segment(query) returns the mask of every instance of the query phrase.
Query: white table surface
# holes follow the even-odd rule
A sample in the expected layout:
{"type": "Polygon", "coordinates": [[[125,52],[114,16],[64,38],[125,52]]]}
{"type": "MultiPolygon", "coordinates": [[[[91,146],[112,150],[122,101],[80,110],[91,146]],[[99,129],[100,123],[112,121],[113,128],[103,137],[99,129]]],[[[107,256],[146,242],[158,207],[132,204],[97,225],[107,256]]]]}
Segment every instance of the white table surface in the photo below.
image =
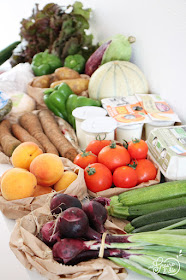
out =
{"type": "MultiPolygon", "coordinates": [[[[31,271],[27,269],[20,263],[11,250],[9,246],[9,242],[10,236],[15,224],[14,220],[7,219],[0,211],[0,279],[5,280],[19,279],[20,280],[46,280],[46,277],[41,276],[37,271],[33,270],[31,270],[31,271]]],[[[128,275],[126,279],[127,280],[147,280],[150,279],[130,271],[128,271],[128,275]]],[[[12,166],[4,165],[0,164],[0,177],[4,172],[4,171],[10,168],[12,166]]],[[[110,280],[112,279],[107,279],[110,280]]]]}

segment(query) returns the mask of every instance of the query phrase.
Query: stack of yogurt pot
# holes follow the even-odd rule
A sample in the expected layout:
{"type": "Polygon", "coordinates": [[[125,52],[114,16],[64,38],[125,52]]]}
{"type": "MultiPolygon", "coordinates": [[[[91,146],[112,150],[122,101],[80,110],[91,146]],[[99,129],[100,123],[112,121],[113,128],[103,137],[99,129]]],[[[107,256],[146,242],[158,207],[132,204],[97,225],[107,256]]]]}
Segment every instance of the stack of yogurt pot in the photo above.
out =
{"type": "Polygon", "coordinates": [[[82,106],[84,107],[79,107],[75,109],[72,113],[75,118],[76,126],[76,133],[79,145],[82,150],[85,149],[89,142],[99,137],[99,139],[103,139],[114,140],[115,138],[115,130],[117,126],[117,122],[112,118],[108,116],[106,116],[108,112],[104,109],[100,107],[90,106],[82,106]]]}

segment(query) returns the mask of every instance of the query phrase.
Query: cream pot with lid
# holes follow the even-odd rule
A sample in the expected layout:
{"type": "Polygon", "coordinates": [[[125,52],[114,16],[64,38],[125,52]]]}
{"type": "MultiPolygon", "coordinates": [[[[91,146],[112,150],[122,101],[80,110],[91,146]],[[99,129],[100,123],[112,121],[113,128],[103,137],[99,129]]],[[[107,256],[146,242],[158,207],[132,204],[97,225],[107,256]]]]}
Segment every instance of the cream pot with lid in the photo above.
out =
{"type": "Polygon", "coordinates": [[[146,123],[145,126],[145,138],[148,139],[148,137],[151,131],[156,128],[161,127],[165,127],[174,126],[174,123],[176,122],[172,121],[151,121],[153,122],[146,123]]]}
{"type": "Polygon", "coordinates": [[[137,123],[139,124],[122,125],[118,125],[117,129],[116,130],[116,140],[120,142],[121,144],[124,140],[128,142],[129,142],[136,138],[139,139],[141,139],[142,135],[143,123],[137,123]]]}
{"type": "Polygon", "coordinates": [[[81,126],[82,122],[87,119],[97,117],[107,116],[107,111],[104,109],[100,107],[92,106],[82,106],[84,107],[79,107],[73,110],[72,114],[75,118],[76,128],[76,133],[78,141],[78,143],[81,149],[85,149],[85,134],[83,130],[82,132],[81,126]]]}
{"type": "Polygon", "coordinates": [[[104,139],[110,140],[114,140],[115,134],[115,130],[117,126],[117,121],[111,117],[107,116],[102,117],[90,118],[82,122],[81,127],[82,130],[84,134],[84,146],[86,147],[89,143],[90,141],[94,140],[99,137],[99,138],[104,139]]]}

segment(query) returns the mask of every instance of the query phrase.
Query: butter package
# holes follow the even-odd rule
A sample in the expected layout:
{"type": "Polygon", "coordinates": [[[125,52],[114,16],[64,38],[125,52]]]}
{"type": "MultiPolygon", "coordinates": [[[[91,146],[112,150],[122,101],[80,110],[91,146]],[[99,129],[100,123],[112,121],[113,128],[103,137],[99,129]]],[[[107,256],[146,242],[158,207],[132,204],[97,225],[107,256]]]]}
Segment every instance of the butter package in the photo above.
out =
{"type": "Polygon", "coordinates": [[[148,138],[147,142],[149,149],[149,153],[153,160],[158,166],[160,170],[165,177],[166,180],[186,180],[186,125],[181,125],[179,126],[175,126],[160,128],[153,129],[150,134],[148,138]]]}

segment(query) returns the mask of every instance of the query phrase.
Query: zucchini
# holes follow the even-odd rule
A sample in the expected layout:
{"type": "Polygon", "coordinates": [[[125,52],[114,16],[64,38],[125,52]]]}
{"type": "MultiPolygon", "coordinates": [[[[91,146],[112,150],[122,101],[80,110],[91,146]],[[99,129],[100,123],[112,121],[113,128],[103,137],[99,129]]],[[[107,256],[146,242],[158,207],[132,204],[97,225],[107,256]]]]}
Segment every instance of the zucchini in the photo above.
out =
{"type": "Polygon", "coordinates": [[[162,210],[156,211],[152,213],[140,216],[134,219],[129,223],[124,228],[126,232],[131,232],[136,228],[137,228],[154,223],[166,221],[181,218],[186,217],[186,206],[181,206],[174,208],[170,208],[162,210]]]}
{"type": "MultiPolygon", "coordinates": [[[[179,222],[185,219],[186,219],[186,217],[183,217],[183,218],[168,220],[169,221],[165,221],[149,224],[145,226],[140,227],[133,230],[132,233],[137,233],[144,232],[155,231],[163,228],[174,224],[179,222]]],[[[186,228],[186,225],[180,227],[178,227],[182,229],[186,228]]]]}
{"type": "Polygon", "coordinates": [[[182,196],[184,197],[175,198],[162,201],[155,202],[138,205],[129,206],[124,206],[116,204],[117,205],[111,205],[107,208],[108,210],[109,215],[114,216],[120,218],[128,218],[126,219],[132,218],[151,213],[156,211],[170,208],[174,208],[180,206],[186,206],[186,196],[182,196]]]}
{"type": "Polygon", "coordinates": [[[107,207],[107,209],[108,215],[119,218],[126,219],[127,219],[129,215],[128,208],[129,207],[125,207],[121,205],[120,206],[116,205],[117,206],[113,205],[111,205],[107,207]]]}
{"type": "Polygon", "coordinates": [[[11,57],[13,51],[17,46],[20,42],[21,41],[17,41],[13,43],[8,46],[2,50],[0,52],[0,65],[2,64],[11,57]]]}
{"type": "Polygon", "coordinates": [[[126,206],[136,205],[153,202],[158,201],[160,201],[168,199],[180,197],[186,195],[186,180],[181,180],[183,181],[176,181],[163,183],[147,187],[145,187],[138,189],[131,190],[123,193],[118,196],[118,198],[119,202],[126,206]]]}

